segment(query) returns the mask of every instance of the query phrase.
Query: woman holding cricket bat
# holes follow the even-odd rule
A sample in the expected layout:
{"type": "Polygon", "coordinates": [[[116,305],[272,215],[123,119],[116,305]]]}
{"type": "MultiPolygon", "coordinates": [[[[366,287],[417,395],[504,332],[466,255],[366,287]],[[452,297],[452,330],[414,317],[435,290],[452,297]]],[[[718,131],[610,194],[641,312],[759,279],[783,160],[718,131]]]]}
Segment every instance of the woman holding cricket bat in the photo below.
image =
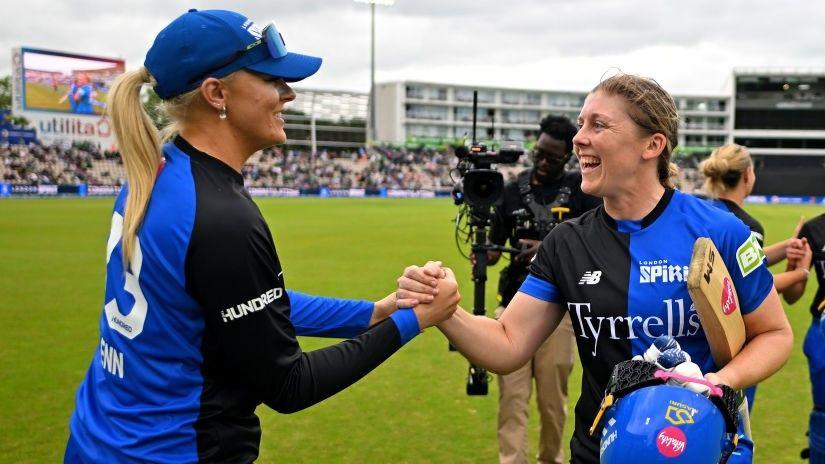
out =
{"type": "MultiPolygon", "coordinates": [[[[743,222],[702,200],[676,191],[671,180],[676,171],[669,159],[677,143],[678,115],[672,97],[653,80],[621,73],[599,83],[587,97],[578,120],[579,130],[573,141],[582,172],[582,191],[603,198],[605,205],[556,227],[544,240],[530,270],[530,274],[499,321],[459,311],[438,326],[456,347],[474,363],[497,373],[509,373],[522,365],[558,324],[565,311],[571,315],[584,372],[571,447],[572,463],[598,463],[600,430],[589,433],[612,370],[617,363],[644,353],[658,336],[671,335],[712,382],[741,389],[757,383],[775,373],[787,359],[792,347],[792,334],[759,245],[743,222]],[[711,237],[730,272],[738,296],[748,341],[736,357],[724,367],[715,365],[701,324],[688,293],[686,279],[694,242],[699,237],[711,237]]],[[[407,279],[400,279],[399,298],[430,294],[433,288],[416,279],[412,268],[407,279]]],[[[751,442],[745,438],[732,458],[749,459],[751,442]]]]}

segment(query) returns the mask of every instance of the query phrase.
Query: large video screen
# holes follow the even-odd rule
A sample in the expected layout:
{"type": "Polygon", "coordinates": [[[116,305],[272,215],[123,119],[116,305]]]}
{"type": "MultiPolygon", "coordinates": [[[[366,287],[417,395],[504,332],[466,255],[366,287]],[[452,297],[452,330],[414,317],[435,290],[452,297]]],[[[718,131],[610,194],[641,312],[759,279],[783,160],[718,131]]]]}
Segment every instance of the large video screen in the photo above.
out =
{"type": "Polygon", "coordinates": [[[115,78],[125,71],[124,60],[86,56],[66,53],[23,48],[22,52],[23,80],[24,92],[23,105],[25,110],[53,111],[80,114],[104,114],[107,94],[115,78]]]}

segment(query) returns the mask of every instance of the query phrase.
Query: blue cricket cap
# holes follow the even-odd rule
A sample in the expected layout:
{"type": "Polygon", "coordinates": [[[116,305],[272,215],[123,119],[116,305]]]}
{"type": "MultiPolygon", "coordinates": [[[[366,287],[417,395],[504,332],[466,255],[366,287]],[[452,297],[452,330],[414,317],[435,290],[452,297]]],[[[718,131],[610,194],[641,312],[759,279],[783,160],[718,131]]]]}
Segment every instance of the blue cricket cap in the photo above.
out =
{"type": "Polygon", "coordinates": [[[155,91],[163,99],[168,99],[197,88],[207,77],[223,77],[241,69],[245,69],[283,79],[288,82],[299,81],[314,74],[320,68],[322,58],[287,52],[283,38],[273,23],[262,27],[241,14],[223,10],[211,10],[199,11],[191,9],[171,23],[158,34],[146,57],[144,65],[157,80],[155,91]]]}

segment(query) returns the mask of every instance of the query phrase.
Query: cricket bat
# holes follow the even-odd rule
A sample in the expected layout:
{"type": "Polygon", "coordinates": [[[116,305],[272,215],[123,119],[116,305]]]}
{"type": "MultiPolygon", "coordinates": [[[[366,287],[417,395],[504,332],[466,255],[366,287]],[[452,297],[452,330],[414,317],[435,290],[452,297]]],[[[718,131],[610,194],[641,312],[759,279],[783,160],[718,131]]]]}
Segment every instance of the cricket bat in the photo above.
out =
{"type": "MultiPolygon", "coordinates": [[[[689,268],[687,282],[688,290],[698,314],[709,345],[712,356],[717,366],[721,367],[727,364],[742,348],[746,338],[744,323],[740,309],[738,297],[730,275],[722,258],[711,239],[701,236],[695,242],[689,268]]],[[[743,421],[746,434],[751,437],[747,400],[744,397],[740,409],[740,417],[743,421]]]]}
{"type": "Polygon", "coordinates": [[[716,364],[721,367],[727,364],[741,349],[745,342],[745,329],[738,298],[733,282],[722,258],[713,242],[708,238],[700,237],[695,242],[689,268],[687,282],[688,290],[696,309],[709,344],[712,356],[716,364]]]}

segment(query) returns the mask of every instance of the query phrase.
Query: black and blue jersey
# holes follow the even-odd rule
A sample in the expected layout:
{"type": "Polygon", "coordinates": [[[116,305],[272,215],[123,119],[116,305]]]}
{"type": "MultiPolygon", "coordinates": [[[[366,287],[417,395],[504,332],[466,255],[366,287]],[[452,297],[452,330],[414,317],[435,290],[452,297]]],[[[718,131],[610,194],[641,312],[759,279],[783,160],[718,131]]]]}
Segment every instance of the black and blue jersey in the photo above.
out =
{"type": "Polygon", "coordinates": [[[748,228],[737,218],[700,199],[667,189],[656,207],[641,221],[615,221],[601,207],[557,226],[543,242],[531,268],[531,274],[519,290],[538,298],[563,305],[571,316],[583,369],[581,396],[576,407],[575,431],[571,443],[571,457],[575,463],[597,463],[599,459],[599,432],[591,436],[588,430],[597,412],[610,374],[617,363],[643,353],[657,336],[673,335],[705,373],[716,371],[700,321],[687,290],[686,279],[694,243],[698,237],[711,237],[729,270],[738,293],[742,313],[747,314],[758,308],[773,288],[773,280],[764,263],[764,254],[748,228]]]}
{"type": "Polygon", "coordinates": [[[822,317],[822,308],[825,297],[825,213],[805,222],[800,231],[799,238],[806,238],[813,252],[813,259],[812,264],[814,268],[817,282],[817,289],[810,306],[812,317],[812,322],[806,333],[804,340],[803,347],[808,363],[814,409],[809,426],[810,430],[810,441],[812,452],[825,434],[825,424],[822,419],[825,412],[825,321],[822,317]]]}
{"type": "Polygon", "coordinates": [[[815,270],[815,274],[818,286],[810,307],[811,314],[817,317],[821,316],[822,310],[820,307],[825,299],[825,213],[806,222],[799,231],[799,238],[806,238],[813,254],[812,265],[815,270]]]}
{"type": "Polygon", "coordinates": [[[761,246],[764,247],[765,239],[765,233],[764,228],[759,221],[748,213],[736,203],[730,200],[721,198],[719,199],[708,200],[715,206],[731,213],[743,222],[752,232],[761,246]]]}
{"type": "Polygon", "coordinates": [[[77,393],[66,462],[252,462],[257,458],[261,431],[255,408],[263,403],[280,412],[293,412],[314,404],[355,383],[420,331],[414,313],[405,309],[368,329],[374,303],[316,297],[286,290],[283,273],[268,226],[243,185],[243,177],[221,161],[195,149],[181,137],[163,147],[165,163],[157,179],[135,245],[134,256],[128,268],[124,268],[121,246],[126,188],[116,200],[107,248],[107,277],[98,348],[86,376],[77,393]],[[318,351],[302,352],[295,335],[356,337],[318,351]]]}
{"type": "MultiPolygon", "coordinates": [[[[800,230],[799,237],[806,238],[813,253],[812,265],[814,269],[817,282],[817,289],[810,306],[812,317],[812,323],[806,333],[803,346],[803,350],[808,360],[809,371],[812,388],[814,410],[819,414],[825,414],[825,321],[822,317],[822,308],[825,297],[825,214],[821,214],[805,223],[800,230]]],[[[814,422],[810,424],[812,437],[820,437],[825,433],[822,429],[823,425],[821,421],[814,422]]]]}

